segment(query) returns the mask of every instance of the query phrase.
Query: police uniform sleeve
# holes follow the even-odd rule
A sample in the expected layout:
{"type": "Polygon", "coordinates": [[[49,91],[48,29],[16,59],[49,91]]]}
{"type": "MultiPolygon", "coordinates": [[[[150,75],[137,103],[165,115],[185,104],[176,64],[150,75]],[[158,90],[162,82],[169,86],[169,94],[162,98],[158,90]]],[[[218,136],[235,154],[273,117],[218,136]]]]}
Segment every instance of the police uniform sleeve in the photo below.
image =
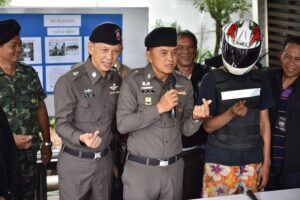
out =
{"type": "Polygon", "coordinates": [[[71,83],[67,78],[66,76],[61,76],[55,85],[54,90],[54,103],[55,107],[56,127],[56,131],[60,137],[75,145],[81,146],[79,139],[80,135],[84,132],[78,130],[72,126],[73,114],[73,110],[75,106],[76,102],[75,94],[74,94],[72,90],[71,83]]]}
{"type": "Polygon", "coordinates": [[[189,80],[186,85],[187,85],[187,100],[184,106],[183,120],[182,129],[182,133],[186,136],[190,136],[196,132],[200,127],[201,123],[202,125],[202,120],[201,122],[197,122],[192,118],[194,106],[194,104],[193,89],[192,84],[189,80]]]}
{"type": "Polygon", "coordinates": [[[156,105],[149,106],[145,109],[138,111],[137,93],[138,89],[136,85],[131,76],[127,76],[124,80],[122,84],[118,101],[117,112],[117,125],[119,132],[123,134],[127,133],[147,127],[161,118],[156,107],[156,105]]]}

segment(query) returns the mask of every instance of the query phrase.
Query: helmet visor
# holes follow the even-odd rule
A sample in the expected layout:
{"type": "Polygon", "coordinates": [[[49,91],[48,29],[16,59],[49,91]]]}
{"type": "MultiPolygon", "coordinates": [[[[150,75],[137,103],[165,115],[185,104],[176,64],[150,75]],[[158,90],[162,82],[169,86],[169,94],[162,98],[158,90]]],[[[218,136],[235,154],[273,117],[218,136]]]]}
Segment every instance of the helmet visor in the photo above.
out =
{"type": "Polygon", "coordinates": [[[245,68],[255,64],[258,59],[260,52],[261,45],[251,49],[244,49],[235,47],[226,42],[224,38],[222,48],[222,54],[223,58],[227,63],[233,67],[238,68],[245,68]]]}

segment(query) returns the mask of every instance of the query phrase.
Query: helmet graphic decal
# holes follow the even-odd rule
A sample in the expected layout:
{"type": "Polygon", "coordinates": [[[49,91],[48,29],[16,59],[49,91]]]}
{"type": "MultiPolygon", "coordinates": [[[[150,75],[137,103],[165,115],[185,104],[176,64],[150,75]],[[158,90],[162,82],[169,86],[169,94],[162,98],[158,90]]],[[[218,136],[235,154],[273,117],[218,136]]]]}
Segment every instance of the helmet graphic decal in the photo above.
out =
{"type": "Polygon", "coordinates": [[[234,24],[231,25],[228,30],[228,34],[227,32],[228,36],[230,36],[231,37],[233,42],[235,41],[236,34],[238,26],[235,22],[234,24]]]}
{"type": "Polygon", "coordinates": [[[255,24],[252,30],[252,38],[250,42],[249,41],[249,46],[252,46],[255,41],[260,42],[261,40],[261,35],[260,28],[256,25],[255,24]]]}

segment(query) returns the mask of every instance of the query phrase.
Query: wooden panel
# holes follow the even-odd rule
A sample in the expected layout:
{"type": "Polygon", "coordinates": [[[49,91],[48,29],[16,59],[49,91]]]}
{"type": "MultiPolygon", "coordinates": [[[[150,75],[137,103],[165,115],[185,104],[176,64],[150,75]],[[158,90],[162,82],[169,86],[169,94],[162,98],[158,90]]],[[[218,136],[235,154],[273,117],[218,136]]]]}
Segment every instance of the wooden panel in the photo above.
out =
{"type": "Polygon", "coordinates": [[[300,35],[300,1],[294,0],[267,0],[268,14],[268,38],[269,48],[268,52],[269,60],[269,67],[280,67],[280,62],[278,56],[282,48],[282,44],[284,40],[286,35],[300,35]]]}

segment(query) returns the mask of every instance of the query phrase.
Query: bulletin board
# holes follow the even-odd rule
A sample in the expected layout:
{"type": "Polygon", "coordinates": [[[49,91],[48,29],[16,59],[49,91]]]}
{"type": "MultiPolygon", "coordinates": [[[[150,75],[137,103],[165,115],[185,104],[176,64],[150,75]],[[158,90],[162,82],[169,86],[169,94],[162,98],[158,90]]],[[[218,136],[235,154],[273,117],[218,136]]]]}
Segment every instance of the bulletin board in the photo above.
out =
{"type": "Polygon", "coordinates": [[[51,14],[36,14],[32,13],[20,14],[15,13],[13,14],[0,14],[0,20],[15,18],[20,24],[22,28],[20,34],[22,42],[23,52],[20,58],[21,61],[34,67],[39,74],[40,80],[46,93],[51,94],[53,93],[54,86],[58,78],[69,70],[75,64],[82,62],[88,58],[87,44],[89,40],[89,35],[96,26],[105,22],[111,22],[117,24],[122,28],[122,14],[82,14],[78,13],[66,14],[61,13],[51,14]]]}
{"type": "Polygon", "coordinates": [[[24,51],[21,58],[24,62],[34,67],[39,74],[40,79],[47,96],[45,100],[50,117],[54,115],[54,104],[53,89],[57,79],[64,73],[69,70],[72,65],[83,61],[88,57],[87,48],[88,37],[95,26],[104,22],[114,22],[122,28],[123,49],[120,61],[131,68],[137,68],[144,67],[147,63],[145,56],[146,49],[144,45],[144,39],[148,32],[148,8],[141,7],[137,8],[89,8],[85,7],[79,8],[47,8],[13,7],[0,7],[0,20],[11,18],[18,20],[22,27],[20,34],[23,42],[24,51]]]}

